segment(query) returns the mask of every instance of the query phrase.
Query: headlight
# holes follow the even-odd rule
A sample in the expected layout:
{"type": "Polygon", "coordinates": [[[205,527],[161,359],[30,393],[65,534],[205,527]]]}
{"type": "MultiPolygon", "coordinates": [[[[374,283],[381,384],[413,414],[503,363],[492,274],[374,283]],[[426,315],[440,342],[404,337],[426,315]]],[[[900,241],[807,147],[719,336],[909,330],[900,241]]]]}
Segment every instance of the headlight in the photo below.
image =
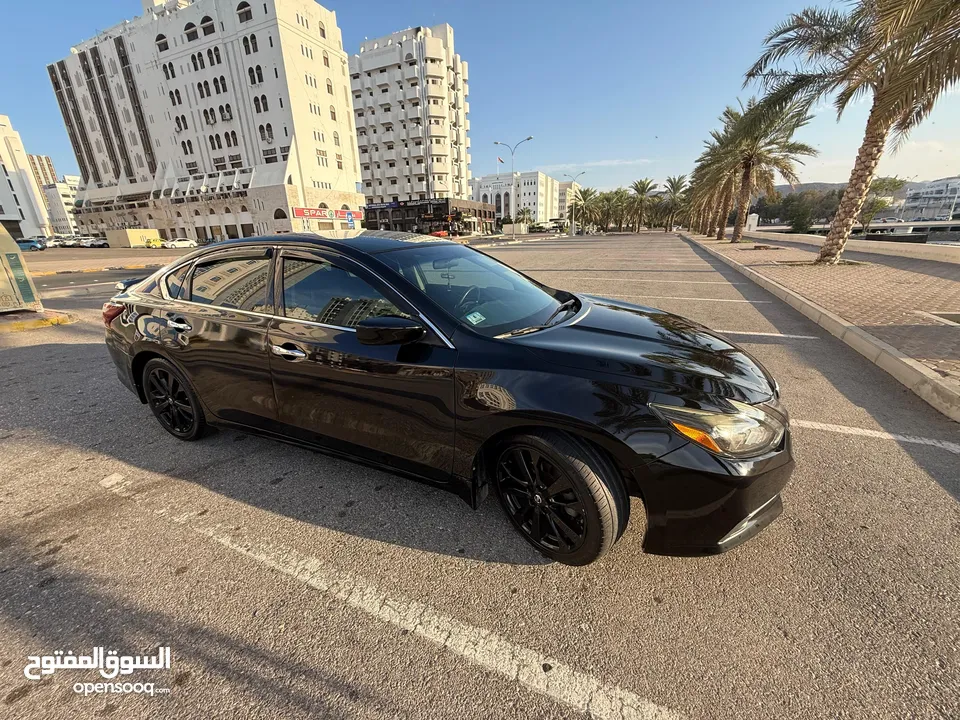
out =
{"type": "Polygon", "coordinates": [[[757,456],[775,448],[780,442],[786,429],[784,420],[758,407],[728,400],[737,412],[727,413],[656,404],[649,405],[658,415],[682,435],[712,452],[722,455],[738,458],[757,456]]]}

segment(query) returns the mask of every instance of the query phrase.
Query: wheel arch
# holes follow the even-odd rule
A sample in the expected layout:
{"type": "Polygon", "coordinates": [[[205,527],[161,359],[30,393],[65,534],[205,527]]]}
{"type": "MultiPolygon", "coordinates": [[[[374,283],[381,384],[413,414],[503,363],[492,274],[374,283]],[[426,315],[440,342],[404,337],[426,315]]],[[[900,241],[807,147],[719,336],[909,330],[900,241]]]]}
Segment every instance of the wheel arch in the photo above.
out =
{"type": "Polygon", "coordinates": [[[620,475],[629,495],[642,498],[642,493],[631,469],[636,464],[634,451],[619,439],[594,426],[588,425],[571,417],[546,413],[533,415],[528,411],[520,413],[504,413],[496,416],[501,422],[497,423],[498,427],[485,436],[473,455],[472,468],[475,489],[474,496],[478,502],[488,493],[492,478],[489,474],[492,470],[494,450],[507,439],[514,436],[546,429],[569,433],[585,441],[609,458],[620,475]]]}

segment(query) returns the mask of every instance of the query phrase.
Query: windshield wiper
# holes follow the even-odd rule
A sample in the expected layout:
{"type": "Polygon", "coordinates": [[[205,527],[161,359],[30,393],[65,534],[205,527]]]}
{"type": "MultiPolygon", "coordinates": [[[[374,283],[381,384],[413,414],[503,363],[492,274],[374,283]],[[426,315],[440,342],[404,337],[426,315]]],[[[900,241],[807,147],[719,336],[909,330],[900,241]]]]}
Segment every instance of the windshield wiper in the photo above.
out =
{"type": "Polygon", "coordinates": [[[550,322],[565,310],[569,309],[578,302],[576,297],[572,297],[566,301],[562,302],[543,324],[515,329],[496,336],[498,338],[506,338],[538,331],[550,327],[550,322]]]}

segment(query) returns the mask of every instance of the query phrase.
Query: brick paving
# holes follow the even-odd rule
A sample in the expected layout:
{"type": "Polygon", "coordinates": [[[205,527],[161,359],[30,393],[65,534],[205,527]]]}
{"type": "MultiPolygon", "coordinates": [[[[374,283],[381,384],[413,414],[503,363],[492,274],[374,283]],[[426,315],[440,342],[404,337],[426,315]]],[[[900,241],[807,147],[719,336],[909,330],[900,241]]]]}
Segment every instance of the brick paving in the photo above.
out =
{"type": "Polygon", "coordinates": [[[944,312],[960,313],[960,264],[860,253],[845,253],[842,258],[866,263],[835,266],[793,265],[784,263],[813,261],[817,251],[790,243],[766,242],[780,249],[756,250],[751,242],[735,245],[728,242],[706,242],[698,237],[701,242],[847,320],[935,371],[949,383],[960,390],[960,325],[943,324],[923,313],[944,312]]]}

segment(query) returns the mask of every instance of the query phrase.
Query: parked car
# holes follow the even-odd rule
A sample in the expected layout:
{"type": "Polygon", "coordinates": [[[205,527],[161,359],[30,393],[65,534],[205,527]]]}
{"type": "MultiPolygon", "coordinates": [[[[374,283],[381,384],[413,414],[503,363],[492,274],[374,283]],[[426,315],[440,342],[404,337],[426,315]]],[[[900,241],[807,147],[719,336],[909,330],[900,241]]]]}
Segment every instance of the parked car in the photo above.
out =
{"type": "Polygon", "coordinates": [[[68,248],[79,247],[81,238],[75,236],[74,237],[64,238],[62,241],[62,247],[68,248]]]}
{"type": "Polygon", "coordinates": [[[159,238],[148,238],[144,243],[144,247],[150,249],[161,249],[163,246],[163,241],[159,238]]]}
{"type": "Polygon", "coordinates": [[[934,218],[935,221],[948,221],[951,219],[949,215],[939,215],[934,218]]]}
{"type": "Polygon", "coordinates": [[[653,553],[692,555],[722,552],[754,536],[782,511],[781,492],[793,470],[789,422],[774,378],[744,350],[693,321],[652,308],[547,287],[468,246],[415,234],[369,231],[354,238],[334,241],[306,234],[229,241],[195,251],[120,292],[103,306],[106,342],[121,381],[147,405],[166,432],[186,442],[200,439],[208,425],[221,425],[278,438],[408,476],[454,492],[476,508],[491,489],[516,530],[546,557],[576,566],[590,563],[609,551],[628,525],[632,495],[641,499],[647,515],[644,549],[653,553]]]}
{"type": "Polygon", "coordinates": [[[52,248],[63,247],[63,238],[59,236],[55,236],[46,240],[45,245],[48,249],[52,248]]]}
{"type": "Polygon", "coordinates": [[[28,252],[41,251],[45,250],[45,244],[40,240],[33,238],[23,238],[15,240],[21,252],[28,252]]]}
{"type": "Polygon", "coordinates": [[[110,246],[105,237],[88,237],[81,239],[80,246],[86,248],[109,248],[110,246]]]}
{"type": "Polygon", "coordinates": [[[186,238],[174,238],[174,239],[163,241],[161,244],[164,249],[191,248],[196,248],[197,244],[196,241],[186,238]]]}
{"type": "Polygon", "coordinates": [[[889,217],[885,218],[881,218],[880,222],[885,223],[896,223],[901,222],[903,221],[899,218],[895,217],[889,217]]]}

